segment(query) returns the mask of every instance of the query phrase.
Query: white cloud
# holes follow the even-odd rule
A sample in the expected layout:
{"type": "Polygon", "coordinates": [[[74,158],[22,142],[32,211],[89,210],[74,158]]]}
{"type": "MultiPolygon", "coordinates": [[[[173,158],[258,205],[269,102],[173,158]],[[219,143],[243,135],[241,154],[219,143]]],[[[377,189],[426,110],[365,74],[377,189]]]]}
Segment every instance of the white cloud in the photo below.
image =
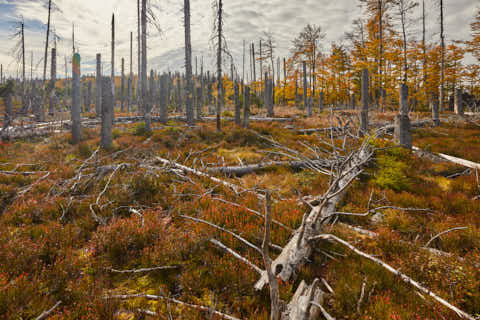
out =
{"type": "MultiPolygon", "coordinates": [[[[241,65],[242,41],[257,41],[264,31],[271,31],[278,40],[278,55],[283,56],[287,54],[290,42],[307,23],[312,23],[322,26],[327,35],[323,48],[328,49],[330,42],[340,40],[345,32],[351,28],[351,22],[361,14],[356,0],[321,1],[317,0],[224,0],[224,7],[226,14],[225,30],[230,47],[234,53],[237,65],[241,65]]],[[[58,45],[58,72],[63,77],[65,56],[70,57],[72,50],[72,23],[75,24],[75,34],[76,44],[82,57],[82,72],[93,72],[96,52],[101,53],[105,64],[104,72],[109,73],[110,53],[110,29],[111,15],[115,12],[116,24],[116,71],[120,72],[120,61],[123,56],[126,60],[126,70],[129,70],[130,31],[134,33],[134,46],[133,71],[137,69],[136,46],[137,8],[134,0],[55,0],[62,13],[54,12],[52,16],[52,24],[63,39],[58,45]]],[[[184,47],[184,36],[182,14],[183,0],[151,0],[158,5],[158,19],[164,31],[164,35],[160,36],[150,27],[151,36],[148,43],[150,59],[184,47]]],[[[46,23],[47,11],[44,6],[44,0],[0,0],[0,6],[13,5],[13,10],[0,15],[0,20],[12,19],[21,15],[25,18],[27,28],[33,25],[35,30],[28,30],[26,34],[27,52],[33,51],[36,63],[43,57],[45,30],[39,28],[40,23],[46,23]]],[[[205,55],[205,63],[214,61],[209,55],[209,42],[213,19],[211,5],[211,0],[191,0],[192,26],[192,38],[194,54],[205,55]]],[[[469,35],[469,25],[474,15],[475,1],[469,0],[446,1],[446,31],[449,38],[467,39],[469,35]]],[[[8,38],[8,31],[4,24],[0,24],[0,62],[9,67],[10,72],[14,72],[14,65],[10,64],[12,60],[8,53],[13,44],[8,38]]],[[[432,1],[427,1],[429,5],[428,12],[429,37],[438,39],[438,10],[431,5],[432,1]]],[[[182,56],[170,61],[161,60],[155,67],[159,69],[181,67],[182,56]]],[[[41,75],[42,67],[39,67],[37,75],[41,75]]],[[[172,55],[166,55],[170,60],[172,55]]]]}

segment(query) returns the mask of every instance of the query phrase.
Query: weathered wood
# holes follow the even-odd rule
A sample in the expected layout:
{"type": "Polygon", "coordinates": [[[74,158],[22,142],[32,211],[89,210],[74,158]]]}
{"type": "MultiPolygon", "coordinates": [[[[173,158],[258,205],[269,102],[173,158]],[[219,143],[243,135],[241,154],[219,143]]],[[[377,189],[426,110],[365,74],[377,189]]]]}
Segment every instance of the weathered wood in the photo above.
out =
{"type": "Polygon", "coordinates": [[[457,115],[464,116],[464,108],[463,97],[463,93],[461,89],[459,88],[457,88],[455,92],[455,112],[457,115]]]}
{"type": "Polygon", "coordinates": [[[249,128],[250,116],[250,87],[245,85],[244,109],[243,112],[243,127],[245,128],[249,128]]]}
{"type": "Polygon", "coordinates": [[[235,122],[237,125],[241,125],[241,109],[239,95],[239,87],[238,82],[235,82],[234,89],[234,95],[235,113],[235,122]]]}
{"type": "Polygon", "coordinates": [[[102,100],[101,135],[101,139],[100,144],[103,149],[108,149],[112,146],[113,140],[112,132],[113,118],[113,92],[111,88],[111,78],[105,76],[102,81],[102,100]]]}
{"type": "Polygon", "coordinates": [[[409,111],[408,106],[408,86],[405,84],[400,84],[400,114],[396,115],[395,119],[394,140],[395,142],[408,149],[411,149],[412,145],[412,136],[410,131],[411,127],[410,120],[408,115],[409,111]]]}
{"type": "Polygon", "coordinates": [[[368,132],[368,120],[369,98],[369,74],[368,69],[364,69],[362,72],[361,93],[362,105],[362,109],[360,115],[360,134],[364,134],[368,132]]]}
{"type": "MultiPolygon", "coordinates": [[[[267,169],[279,166],[285,167],[289,167],[295,170],[307,168],[312,164],[305,161],[270,161],[272,162],[267,162],[255,164],[236,166],[212,167],[208,168],[207,171],[213,174],[217,173],[224,174],[230,176],[241,176],[253,173],[267,169]]],[[[328,161],[323,161],[314,161],[312,162],[319,166],[330,167],[328,161]]]]}
{"type": "Polygon", "coordinates": [[[74,144],[80,143],[81,137],[81,115],[80,80],[81,76],[80,65],[80,56],[77,52],[73,55],[72,68],[73,77],[72,88],[72,107],[71,111],[72,127],[72,140],[74,144]]]}
{"type": "MultiPolygon", "coordinates": [[[[371,158],[373,153],[365,143],[358,150],[353,153],[342,167],[342,170],[336,178],[332,181],[328,191],[323,196],[320,204],[313,207],[308,214],[304,215],[304,220],[299,228],[293,232],[290,240],[283,249],[279,256],[273,261],[272,265],[275,275],[285,281],[290,280],[296,273],[299,268],[304,265],[313,251],[313,247],[307,239],[322,232],[323,225],[322,221],[332,216],[336,211],[336,207],[343,199],[348,185],[362,172],[362,166],[366,164],[371,158]]],[[[255,290],[261,290],[268,282],[265,274],[260,278],[255,285],[255,290]]]]}
{"type": "Polygon", "coordinates": [[[463,166],[468,168],[480,170],[480,164],[471,161],[456,157],[440,153],[431,153],[423,150],[413,145],[412,149],[417,152],[422,153],[431,154],[444,160],[463,166]]]}
{"type": "Polygon", "coordinates": [[[95,107],[96,115],[99,116],[101,115],[102,95],[102,90],[101,92],[102,86],[101,63],[101,55],[99,52],[96,56],[96,77],[95,90],[96,100],[95,107]]]}

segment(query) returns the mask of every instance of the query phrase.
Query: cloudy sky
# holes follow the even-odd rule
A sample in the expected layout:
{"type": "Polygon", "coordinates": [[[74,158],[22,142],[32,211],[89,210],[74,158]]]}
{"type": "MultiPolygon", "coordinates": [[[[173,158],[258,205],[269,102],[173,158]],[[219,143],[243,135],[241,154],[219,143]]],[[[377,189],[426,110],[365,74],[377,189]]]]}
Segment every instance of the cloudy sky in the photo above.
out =
{"type": "MultiPolygon", "coordinates": [[[[241,71],[243,39],[247,42],[256,41],[266,32],[273,33],[277,46],[276,55],[283,57],[287,54],[292,40],[307,23],[320,25],[326,34],[322,49],[327,51],[332,41],[343,41],[344,32],[350,30],[354,19],[360,17],[362,10],[356,0],[224,0],[224,9],[226,13],[225,30],[229,46],[234,55],[236,65],[241,71]]],[[[101,53],[105,63],[104,72],[109,73],[110,51],[109,47],[111,14],[115,12],[117,41],[116,70],[120,72],[120,60],[123,56],[126,60],[126,69],[129,69],[130,32],[134,31],[134,46],[133,71],[137,68],[135,53],[136,49],[136,19],[137,9],[135,0],[54,0],[59,9],[52,14],[52,23],[56,33],[62,38],[57,44],[59,77],[65,74],[65,56],[70,56],[72,51],[72,24],[75,24],[75,43],[82,57],[82,73],[94,71],[95,53],[101,53]]],[[[11,54],[15,41],[11,39],[14,23],[23,17],[25,21],[26,39],[27,74],[30,74],[31,51],[33,54],[34,76],[42,73],[41,60],[43,55],[47,16],[46,0],[0,0],[0,62],[8,74],[15,75],[18,67],[11,54]]],[[[177,70],[182,68],[184,39],[182,14],[183,0],[151,0],[156,6],[156,14],[163,30],[162,35],[150,28],[150,37],[148,42],[150,67],[161,70],[177,70]]],[[[213,63],[212,51],[209,40],[211,36],[213,23],[212,0],[191,0],[192,43],[195,56],[204,56],[206,68],[213,63]]],[[[445,0],[446,32],[448,39],[468,39],[470,34],[470,23],[473,19],[476,8],[480,5],[480,0],[445,0]]],[[[438,9],[433,4],[439,0],[427,0],[428,38],[432,41],[438,41],[438,9]]],[[[421,13],[419,8],[414,14],[418,17],[421,13]]],[[[420,27],[420,20],[415,24],[420,27]]]]}

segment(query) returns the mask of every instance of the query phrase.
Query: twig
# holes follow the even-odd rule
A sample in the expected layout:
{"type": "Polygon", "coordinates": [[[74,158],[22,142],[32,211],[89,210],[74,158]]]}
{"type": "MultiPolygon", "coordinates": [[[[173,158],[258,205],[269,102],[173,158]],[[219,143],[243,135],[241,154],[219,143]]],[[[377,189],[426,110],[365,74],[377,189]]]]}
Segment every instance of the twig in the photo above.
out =
{"type": "Polygon", "coordinates": [[[43,311],[35,320],[40,320],[47,319],[50,315],[62,302],[63,301],[58,301],[51,309],[43,311]]]}
{"type": "Polygon", "coordinates": [[[145,298],[151,300],[165,300],[173,302],[182,305],[199,310],[207,312],[211,312],[216,315],[224,319],[231,320],[240,320],[240,319],[218,311],[212,309],[208,307],[188,303],[172,298],[147,294],[130,294],[126,295],[115,295],[103,297],[106,299],[122,299],[122,300],[138,298],[145,298]]]}
{"type": "Polygon", "coordinates": [[[432,242],[436,239],[445,234],[453,231],[460,230],[464,230],[469,228],[467,227],[456,227],[444,231],[438,234],[433,237],[425,244],[424,248],[428,248],[431,243],[432,242]]]}
{"type": "Polygon", "coordinates": [[[265,272],[262,270],[257,266],[242,256],[233,250],[229,248],[219,241],[215,239],[210,239],[210,242],[227,252],[234,256],[236,258],[243,262],[254,270],[261,275],[265,272]]]}
{"type": "Polygon", "coordinates": [[[231,235],[248,246],[255,250],[261,254],[262,254],[262,250],[261,249],[242,237],[231,231],[227,229],[221,227],[217,225],[205,220],[184,215],[180,215],[180,217],[208,225],[231,235]]]}
{"type": "Polygon", "coordinates": [[[140,273],[153,271],[164,270],[178,269],[180,267],[178,266],[161,266],[157,267],[145,268],[126,270],[119,270],[111,268],[107,268],[106,270],[107,270],[114,273],[123,273],[121,274],[128,273],[140,273]]]}

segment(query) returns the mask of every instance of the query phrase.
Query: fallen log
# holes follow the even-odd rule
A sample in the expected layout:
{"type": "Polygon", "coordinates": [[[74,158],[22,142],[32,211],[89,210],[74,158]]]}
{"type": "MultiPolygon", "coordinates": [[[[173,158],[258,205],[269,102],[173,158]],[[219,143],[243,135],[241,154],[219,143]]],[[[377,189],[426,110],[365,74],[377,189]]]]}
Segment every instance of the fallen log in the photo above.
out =
{"type": "Polygon", "coordinates": [[[310,162],[302,161],[273,161],[255,164],[247,165],[233,166],[215,167],[211,167],[207,169],[208,173],[215,174],[219,173],[224,174],[228,176],[241,176],[253,173],[267,169],[279,166],[286,167],[296,170],[310,167],[312,163],[319,166],[326,167],[330,167],[329,161],[325,161],[315,160],[310,162]]]}
{"type": "MultiPolygon", "coordinates": [[[[170,166],[182,171],[190,173],[200,177],[204,177],[209,179],[217,183],[225,186],[229,188],[237,194],[243,193],[250,191],[242,187],[226,181],[219,179],[199,170],[182,165],[173,161],[168,160],[157,156],[155,159],[159,162],[165,166],[170,166]]],[[[251,191],[260,199],[264,199],[264,196],[255,192],[251,191]]]]}
{"type": "Polygon", "coordinates": [[[472,169],[480,169],[480,164],[471,161],[456,157],[440,153],[434,153],[423,150],[417,147],[413,146],[412,148],[416,153],[431,155],[440,159],[441,159],[472,169]]]}
{"type": "MultiPolygon", "coordinates": [[[[350,184],[362,171],[362,167],[371,159],[373,152],[366,142],[357,151],[353,153],[337,166],[343,169],[333,178],[328,190],[320,199],[320,204],[312,208],[310,212],[304,215],[302,224],[298,229],[294,231],[290,240],[283,249],[279,256],[272,263],[272,269],[276,277],[280,278],[284,281],[288,281],[295,275],[297,271],[308,259],[313,251],[313,246],[306,239],[319,234],[323,228],[324,218],[332,216],[336,211],[336,207],[343,199],[347,188],[350,184]]],[[[255,290],[262,290],[264,286],[269,282],[267,276],[264,272],[255,285],[255,290]]]]}

